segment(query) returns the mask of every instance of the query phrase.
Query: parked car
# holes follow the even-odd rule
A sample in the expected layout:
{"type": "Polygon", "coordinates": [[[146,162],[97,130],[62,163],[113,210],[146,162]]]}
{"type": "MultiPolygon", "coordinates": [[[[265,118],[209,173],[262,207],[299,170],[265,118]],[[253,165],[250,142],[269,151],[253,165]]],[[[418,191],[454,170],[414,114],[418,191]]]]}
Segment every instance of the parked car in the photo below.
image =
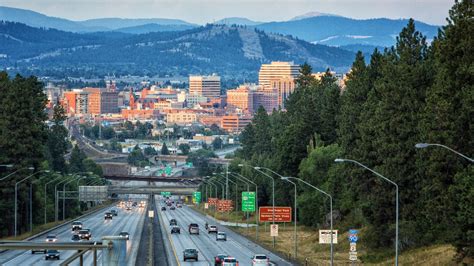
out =
{"type": "Polygon", "coordinates": [[[60,260],[60,254],[58,250],[47,250],[45,253],[45,260],[51,259],[55,259],[60,260]]]}
{"type": "Polygon", "coordinates": [[[81,239],[83,239],[90,240],[90,239],[92,236],[90,230],[91,229],[82,229],[84,230],[80,230],[78,234],[81,239]]]}
{"type": "Polygon", "coordinates": [[[104,220],[110,219],[111,221],[113,217],[111,212],[106,212],[104,215],[104,220]]]}
{"type": "Polygon", "coordinates": [[[119,237],[120,236],[126,237],[127,240],[129,240],[129,233],[124,231],[123,231],[119,233],[119,237]]]}
{"type": "Polygon", "coordinates": [[[223,240],[221,241],[225,241],[227,240],[226,235],[226,233],[224,232],[217,232],[216,237],[216,241],[223,240]]]}
{"type": "Polygon", "coordinates": [[[180,227],[176,225],[172,226],[171,230],[171,234],[175,233],[180,234],[180,227]]]}
{"type": "Polygon", "coordinates": [[[239,264],[236,258],[232,257],[228,257],[224,258],[224,259],[222,263],[222,266],[238,266],[239,264]]]}
{"type": "Polygon", "coordinates": [[[183,251],[183,261],[188,261],[186,260],[192,259],[196,261],[198,261],[198,251],[195,249],[188,248],[183,251]]]}
{"type": "Polygon", "coordinates": [[[217,226],[215,225],[209,225],[207,230],[208,230],[209,235],[211,233],[217,233],[218,231],[217,226]]]}
{"type": "Polygon", "coordinates": [[[189,226],[188,230],[190,234],[195,234],[199,235],[199,225],[195,223],[191,223],[189,226]]]}
{"type": "Polygon", "coordinates": [[[225,254],[218,254],[218,255],[214,257],[214,262],[215,260],[214,265],[217,266],[221,266],[223,261],[225,260],[223,259],[229,256],[225,254]]]}
{"type": "Polygon", "coordinates": [[[171,219],[170,222],[170,226],[177,225],[177,223],[176,219],[171,219]]]}
{"type": "Polygon", "coordinates": [[[252,265],[254,266],[258,266],[263,265],[268,266],[270,261],[267,255],[263,254],[256,254],[251,258],[252,260],[252,265]]]}
{"type": "Polygon", "coordinates": [[[74,221],[72,224],[72,231],[81,230],[83,225],[81,221],[74,221]]]}

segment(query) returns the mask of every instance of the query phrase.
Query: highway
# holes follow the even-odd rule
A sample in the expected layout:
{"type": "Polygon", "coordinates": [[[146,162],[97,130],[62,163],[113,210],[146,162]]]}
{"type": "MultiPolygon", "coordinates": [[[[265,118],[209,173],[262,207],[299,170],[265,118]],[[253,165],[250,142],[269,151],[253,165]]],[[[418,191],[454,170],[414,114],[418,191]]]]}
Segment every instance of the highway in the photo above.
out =
{"type": "MultiPolygon", "coordinates": [[[[83,228],[87,228],[91,229],[92,235],[91,241],[100,240],[102,236],[111,236],[118,235],[122,231],[127,231],[130,235],[130,239],[127,243],[126,250],[127,248],[126,265],[135,265],[140,240],[141,236],[145,213],[146,208],[132,207],[132,210],[126,212],[125,208],[120,208],[113,206],[80,219],[83,224],[83,228]],[[112,220],[104,220],[104,212],[113,208],[118,210],[118,216],[114,216],[112,220]]],[[[42,253],[31,254],[30,250],[11,250],[0,254],[0,265],[58,265],[78,251],[60,251],[61,260],[46,261],[42,253]]],[[[72,232],[70,223],[52,231],[48,234],[56,234],[59,242],[67,242],[71,241],[72,232]]],[[[93,265],[93,253],[88,251],[84,257],[84,265],[93,265]]],[[[98,259],[98,265],[102,264],[102,253],[100,250],[97,255],[98,259]]],[[[45,241],[45,236],[34,238],[32,241],[45,241]]],[[[79,265],[78,259],[71,265],[79,265]]]]}
{"type": "Polygon", "coordinates": [[[274,265],[292,265],[290,263],[236,233],[221,225],[217,224],[207,217],[193,210],[184,204],[182,208],[176,208],[176,210],[170,210],[168,206],[166,211],[161,211],[161,207],[165,206],[164,199],[156,195],[155,199],[159,217],[162,221],[163,232],[168,235],[164,236],[169,242],[167,246],[172,249],[171,255],[174,257],[170,259],[170,265],[214,265],[214,257],[218,254],[224,254],[234,257],[238,260],[240,265],[251,265],[251,257],[255,254],[266,254],[274,265]],[[227,235],[227,241],[215,241],[215,234],[208,234],[205,228],[206,221],[211,225],[217,225],[219,231],[224,231],[227,235]],[[183,250],[187,248],[194,248],[198,250],[199,262],[190,261],[183,262],[183,250]],[[181,234],[170,234],[169,220],[175,218],[181,229],[181,234]],[[190,235],[187,230],[190,223],[198,223],[200,232],[200,235],[190,235]]]}

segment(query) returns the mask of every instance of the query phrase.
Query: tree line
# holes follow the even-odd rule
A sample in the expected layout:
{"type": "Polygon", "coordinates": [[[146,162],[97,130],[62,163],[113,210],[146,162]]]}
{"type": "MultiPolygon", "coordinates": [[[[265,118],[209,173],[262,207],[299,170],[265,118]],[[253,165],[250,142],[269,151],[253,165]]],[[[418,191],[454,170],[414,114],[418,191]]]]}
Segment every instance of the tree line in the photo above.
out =
{"type": "MultiPolygon", "coordinates": [[[[50,123],[45,123],[49,116],[46,109],[47,99],[43,91],[44,85],[35,77],[23,77],[19,75],[10,78],[5,71],[0,73],[0,126],[0,187],[2,195],[0,201],[0,237],[14,235],[14,206],[15,184],[21,180],[33,174],[31,178],[27,179],[18,185],[18,233],[25,232],[30,222],[27,213],[29,213],[29,187],[32,186],[32,224],[37,225],[44,223],[44,210],[46,209],[46,222],[51,222],[54,216],[54,185],[60,181],[65,181],[69,174],[77,174],[91,171],[90,177],[102,177],[102,169],[76,147],[73,148],[68,138],[68,132],[64,125],[66,118],[64,109],[58,104],[54,105],[50,123]],[[44,200],[47,195],[46,207],[44,200]],[[46,189],[46,196],[44,188],[47,183],[46,189]]],[[[66,205],[66,217],[73,217],[79,214],[86,208],[86,204],[78,204],[77,200],[67,200],[66,205]]],[[[77,190],[77,182],[71,182],[66,190],[77,190]]],[[[62,217],[62,208],[59,208],[59,217],[62,217]]]]}
{"type": "MultiPolygon", "coordinates": [[[[383,51],[375,50],[367,60],[361,52],[357,53],[343,91],[338,87],[329,71],[319,81],[312,77],[310,65],[302,65],[295,92],[286,100],[286,110],[274,110],[270,115],[261,107],[250,124],[246,127],[241,136],[242,149],[229,167],[259,182],[259,205],[271,205],[271,182],[250,169],[237,167],[239,163],[270,168],[286,176],[297,176],[328,192],[333,196],[337,229],[344,231],[351,228],[364,228],[361,240],[372,250],[393,248],[395,238],[395,191],[393,186],[356,165],[334,163],[335,158],[345,158],[359,161],[396,182],[400,190],[400,250],[436,243],[451,243],[458,249],[457,261],[473,256],[474,178],[474,168],[468,161],[444,149],[434,148],[416,149],[414,144],[422,142],[443,144],[469,156],[473,154],[474,82],[474,26],[472,1],[459,1],[450,10],[446,26],[441,28],[437,37],[429,44],[424,35],[415,29],[414,21],[410,20],[400,33],[394,46],[383,51]]],[[[314,191],[299,185],[297,202],[299,207],[298,220],[305,225],[320,228],[327,228],[329,212],[327,199],[314,191]]],[[[280,180],[276,180],[276,199],[278,205],[292,206],[292,186],[280,180]]]]}

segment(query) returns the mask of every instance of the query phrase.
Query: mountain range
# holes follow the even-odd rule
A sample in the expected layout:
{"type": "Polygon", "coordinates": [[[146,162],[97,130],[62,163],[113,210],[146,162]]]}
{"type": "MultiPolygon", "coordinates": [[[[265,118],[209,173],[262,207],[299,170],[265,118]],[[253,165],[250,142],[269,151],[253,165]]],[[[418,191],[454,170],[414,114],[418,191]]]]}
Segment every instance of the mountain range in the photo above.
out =
{"type": "MultiPolygon", "coordinates": [[[[370,51],[377,47],[389,47],[395,43],[397,35],[407,23],[408,19],[388,19],[384,18],[372,19],[353,19],[336,15],[316,12],[309,12],[286,21],[274,22],[261,22],[239,17],[224,18],[212,24],[241,25],[269,32],[292,36],[309,42],[340,47],[353,51],[360,49],[370,51]]],[[[134,34],[140,34],[154,32],[187,30],[200,26],[178,19],[164,19],[160,18],[146,19],[103,18],[80,21],[74,21],[61,18],[51,17],[33,11],[7,7],[0,7],[0,19],[7,21],[19,22],[34,27],[43,27],[81,33],[86,33],[102,31],[111,31],[134,34]]],[[[429,40],[437,35],[438,26],[430,25],[416,20],[417,29],[423,33],[429,40]]]]}
{"type": "Polygon", "coordinates": [[[37,75],[50,76],[100,77],[110,73],[121,75],[137,75],[184,76],[191,74],[206,74],[219,73],[221,76],[256,82],[258,70],[261,64],[273,61],[293,61],[297,64],[310,63],[316,71],[324,71],[327,67],[339,72],[347,71],[354,58],[354,53],[339,48],[310,43],[306,41],[243,26],[232,26],[211,24],[181,31],[155,32],[143,34],[129,34],[118,32],[76,33],[47,28],[37,28],[14,22],[0,22],[0,68],[13,70],[25,74],[33,73],[37,75]]]}

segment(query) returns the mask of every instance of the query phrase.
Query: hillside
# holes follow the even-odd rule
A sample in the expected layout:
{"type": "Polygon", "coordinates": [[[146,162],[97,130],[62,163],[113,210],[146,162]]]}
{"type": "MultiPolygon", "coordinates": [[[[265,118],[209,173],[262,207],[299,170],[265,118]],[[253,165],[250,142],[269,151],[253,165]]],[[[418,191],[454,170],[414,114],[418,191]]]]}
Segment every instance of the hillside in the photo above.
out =
{"type": "MultiPolygon", "coordinates": [[[[324,15],[315,16],[293,20],[282,22],[274,22],[259,24],[256,28],[269,32],[291,35],[309,42],[329,45],[333,46],[352,45],[356,44],[361,45],[382,46],[387,47],[393,45],[402,28],[407,25],[408,20],[404,19],[395,20],[382,18],[378,19],[362,19],[360,20],[337,16],[328,15],[324,15]]],[[[422,22],[416,21],[416,25],[417,29],[430,39],[437,35],[438,27],[426,24],[422,22]]]]}
{"type": "Polygon", "coordinates": [[[22,72],[33,68],[42,75],[81,75],[87,73],[99,76],[109,73],[124,74],[154,74],[174,76],[179,75],[219,73],[224,76],[253,80],[257,80],[257,72],[261,64],[273,61],[293,61],[298,64],[309,62],[317,72],[329,67],[338,71],[347,71],[353,60],[355,54],[338,48],[311,44],[307,42],[279,35],[266,33],[243,27],[233,27],[222,25],[211,25],[178,32],[160,32],[136,35],[104,34],[78,34],[49,29],[32,28],[23,24],[5,22],[0,24],[0,54],[7,58],[0,59],[0,68],[16,68],[22,72]]]}

